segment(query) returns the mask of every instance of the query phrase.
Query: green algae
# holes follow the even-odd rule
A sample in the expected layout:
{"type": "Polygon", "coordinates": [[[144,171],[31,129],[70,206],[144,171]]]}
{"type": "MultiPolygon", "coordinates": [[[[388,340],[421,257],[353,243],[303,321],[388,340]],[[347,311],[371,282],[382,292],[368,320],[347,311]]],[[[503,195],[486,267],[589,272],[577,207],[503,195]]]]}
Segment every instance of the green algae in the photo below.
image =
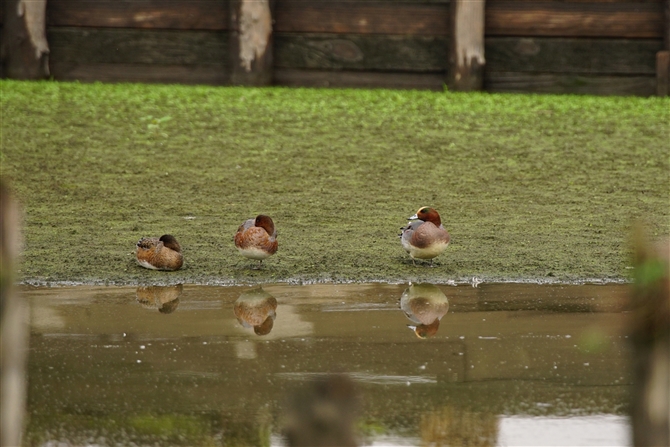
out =
{"type": "Polygon", "coordinates": [[[415,91],[306,89],[23,82],[2,80],[2,106],[0,174],[11,183],[25,210],[25,248],[20,274],[24,282],[143,283],[250,283],[292,281],[460,281],[475,277],[485,280],[624,280],[629,276],[628,233],[633,220],[643,219],[654,237],[670,233],[669,99],[661,98],[472,94],[415,91]],[[453,241],[432,267],[412,264],[396,236],[408,217],[425,204],[438,209],[453,241]],[[279,251],[260,268],[238,255],[231,238],[242,221],[259,213],[271,214],[278,228],[279,251]],[[138,238],[173,233],[184,247],[185,267],[174,273],[148,271],[134,264],[133,249],[138,238]]]}

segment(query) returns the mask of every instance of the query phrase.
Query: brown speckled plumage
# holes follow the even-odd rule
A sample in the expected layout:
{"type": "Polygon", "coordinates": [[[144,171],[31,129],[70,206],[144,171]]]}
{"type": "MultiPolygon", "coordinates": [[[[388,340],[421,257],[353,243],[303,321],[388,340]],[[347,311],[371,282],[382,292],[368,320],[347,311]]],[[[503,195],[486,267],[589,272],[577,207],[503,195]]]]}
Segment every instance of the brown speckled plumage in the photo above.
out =
{"type": "Polygon", "coordinates": [[[254,219],[250,219],[244,222],[238,229],[234,239],[235,245],[241,254],[248,258],[261,261],[274,254],[278,248],[278,243],[276,237],[276,230],[273,221],[269,216],[263,215],[259,215],[254,219]]]}
{"type": "Polygon", "coordinates": [[[138,241],[136,245],[136,259],[139,265],[149,269],[173,271],[181,268],[183,264],[183,256],[181,252],[181,246],[173,236],[167,234],[157,238],[143,238],[138,241]]]}

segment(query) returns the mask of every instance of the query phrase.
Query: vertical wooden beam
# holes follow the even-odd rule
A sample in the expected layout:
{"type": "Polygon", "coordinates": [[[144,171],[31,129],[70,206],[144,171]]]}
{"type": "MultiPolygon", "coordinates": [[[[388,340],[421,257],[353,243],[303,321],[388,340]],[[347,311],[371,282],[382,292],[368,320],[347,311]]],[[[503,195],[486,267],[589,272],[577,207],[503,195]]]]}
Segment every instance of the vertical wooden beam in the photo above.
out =
{"type": "Polygon", "coordinates": [[[0,51],[1,67],[1,76],[19,79],[41,79],[49,76],[48,57],[49,49],[46,37],[46,0],[3,0],[3,9],[4,23],[2,41],[2,47],[0,51]]]}
{"type": "Polygon", "coordinates": [[[230,8],[230,41],[231,83],[235,85],[247,85],[252,86],[271,85],[273,76],[273,44],[271,0],[229,0],[230,8]]]}
{"type": "Polygon", "coordinates": [[[665,0],[664,5],[664,27],[663,36],[664,46],[663,51],[659,51],[656,56],[657,93],[658,96],[668,96],[670,88],[670,0],[665,0]]]}
{"type": "Polygon", "coordinates": [[[450,29],[451,39],[449,55],[449,69],[447,77],[447,84],[450,90],[459,91],[468,91],[481,90],[483,86],[483,75],[485,63],[484,50],[484,32],[485,0],[451,0],[451,25],[450,29]]]}
{"type": "Polygon", "coordinates": [[[657,88],[657,96],[668,96],[669,91],[670,77],[670,51],[665,50],[657,52],[656,57],[656,66],[657,88]]]}

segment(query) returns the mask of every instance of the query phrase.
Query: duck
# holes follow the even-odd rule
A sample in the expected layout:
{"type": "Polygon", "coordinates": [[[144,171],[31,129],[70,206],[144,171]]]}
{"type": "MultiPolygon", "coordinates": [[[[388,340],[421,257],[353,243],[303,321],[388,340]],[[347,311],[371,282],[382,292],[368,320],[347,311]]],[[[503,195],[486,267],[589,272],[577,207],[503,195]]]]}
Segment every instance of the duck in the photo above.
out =
{"type": "Polygon", "coordinates": [[[433,336],[437,333],[442,318],[448,313],[449,305],[447,297],[437,286],[430,284],[410,284],[401,297],[400,302],[400,307],[407,317],[413,324],[408,326],[409,329],[413,330],[416,336],[423,339],[433,336]]]}
{"type": "Polygon", "coordinates": [[[406,226],[401,228],[402,231],[400,235],[403,248],[408,252],[414,265],[416,259],[430,260],[432,266],[433,259],[445,251],[450,241],[450,235],[442,225],[439,213],[433,207],[425,206],[419,209],[414,215],[408,218],[411,222],[406,226]]]}
{"type": "Polygon", "coordinates": [[[235,245],[240,253],[245,257],[259,261],[259,266],[263,264],[261,262],[277,252],[278,244],[276,237],[276,230],[272,218],[266,215],[260,214],[254,219],[249,219],[239,226],[234,238],[235,245]]]}
{"type": "Polygon", "coordinates": [[[255,333],[260,336],[269,334],[272,329],[276,315],[277,302],[276,298],[259,287],[242,293],[235,302],[233,310],[237,320],[243,328],[249,328],[253,327],[255,333]]]}
{"type": "Polygon", "coordinates": [[[139,265],[147,269],[173,271],[180,269],[183,264],[183,256],[181,251],[181,247],[175,237],[169,234],[165,234],[159,238],[153,237],[146,237],[139,240],[136,245],[136,259],[139,265]]]}

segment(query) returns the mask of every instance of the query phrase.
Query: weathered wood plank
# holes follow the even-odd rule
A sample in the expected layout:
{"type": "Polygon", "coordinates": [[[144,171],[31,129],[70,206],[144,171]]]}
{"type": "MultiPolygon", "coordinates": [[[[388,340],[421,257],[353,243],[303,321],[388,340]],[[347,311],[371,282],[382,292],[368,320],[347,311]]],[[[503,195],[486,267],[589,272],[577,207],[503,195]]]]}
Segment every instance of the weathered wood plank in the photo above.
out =
{"type": "Polygon", "coordinates": [[[670,0],[664,0],[664,24],[663,35],[664,49],[670,51],[670,0]]]}
{"type": "Polygon", "coordinates": [[[225,30],[228,26],[228,2],[224,0],[190,0],[186,1],[164,0],[49,0],[47,8],[47,23],[50,26],[146,28],[196,30],[225,30]]]}
{"type": "Polygon", "coordinates": [[[485,59],[484,32],[485,0],[452,0],[451,5],[450,44],[448,60],[449,66],[447,84],[450,90],[457,91],[476,91],[482,88],[485,59]]]}
{"type": "Polygon", "coordinates": [[[670,51],[665,50],[663,51],[659,51],[656,55],[656,70],[657,90],[656,94],[659,96],[668,96],[670,87],[670,51]]]}
{"type": "Polygon", "coordinates": [[[272,3],[268,0],[229,0],[229,13],[230,19],[229,30],[229,49],[231,76],[231,83],[237,85],[258,86],[271,84],[273,73],[273,34],[272,3]]]}
{"type": "Polygon", "coordinates": [[[305,70],[281,68],[275,70],[275,83],[279,85],[297,87],[325,87],[348,88],[377,88],[442,90],[444,85],[444,78],[442,74],[422,73],[396,73],[337,71],[305,70]]]}
{"type": "MultiPolygon", "coordinates": [[[[629,4],[632,2],[637,3],[654,3],[656,4],[661,3],[665,0],[539,0],[545,2],[555,2],[567,4],[593,4],[606,3],[629,4]]],[[[519,3],[519,2],[534,3],[536,4],[540,2],[536,0],[487,0],[487,4],[498,3],[508,3],[512,2],[519,3]]]]}
{"type": "Polygon", "coordinates": [[[3,28],[3,34],[0,49],[1,66],[0,73],[4,76],[16,79],[43,79],[48,77],[49,46],[46,37],[45,13],[46,7],[46,0],[36,0],[32,1],[20,0],[4,0],[1,5],[6,19],[3,28]]]}
{"type": "Polygon", "coordinates": [[[484,87],[486,91],[495,92],[542,93],[560,93],[606,95],[627,95],[650,96],[656,93],[656,80],[654,76],[599,76],[559,74],[512,73],[508,72],[489,72],[485,74],[484,87]]]}
{"type": "Polygon", "coordinates": [[[304,34],[276,33],[275,38],[275,66],[279,68],[297,68],[347,70],[375,70],[423,72],[441,72],[447,69],[447,57],[448,39],[443,36],[428,37],[424,36],[325,34],[304,34]]]}
{"type": "Polygon", "coordinates": [[[51,47],[51,61],[56,62],[73,62],[91,64],[109,64],[113,63],[136,64],[227,66],[228,46],[228,33],[207,31],[138,30],[133,29],[51,27],[46,31],[51,47]]]}
{"type": "Polygon", "coordinates": [[[492,1],[486,4],[486,36],[537,36],[651,38],[661,38],[664,30],[663,9],[661,2],[580,2],[540,1],[536,2],[518,1],[492,1]]]}
{"type": "Polygon", "coordinates": [[[442,36],[448,36],[449,12],[448,3],[411,3],[340,1],[299,0],[285,0],[277,2],[275,27],[277,32],[328,33],[375,34],[396,34],[442,36]]]}
{"type": "Polygon", "coordinates": [[[595,74],[636,74],[653,75],[655,71],[655,55],[662,47],[661,39],[615,39],[593,38],[552,38],[542,37],[530,38],[508,37],[487,37],[486,44],[487,71],[494,72],[574,73],[595,74]]]}
{"type": "Polygon", "coordinates": [[[198,84],[219,85],[227,84],[230,77],[227,68],[208,65],[176,65],[108,63],[51,62],[51,71],[54,79],[63,81],[100,82],[128,82],[198,84]]]}

